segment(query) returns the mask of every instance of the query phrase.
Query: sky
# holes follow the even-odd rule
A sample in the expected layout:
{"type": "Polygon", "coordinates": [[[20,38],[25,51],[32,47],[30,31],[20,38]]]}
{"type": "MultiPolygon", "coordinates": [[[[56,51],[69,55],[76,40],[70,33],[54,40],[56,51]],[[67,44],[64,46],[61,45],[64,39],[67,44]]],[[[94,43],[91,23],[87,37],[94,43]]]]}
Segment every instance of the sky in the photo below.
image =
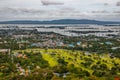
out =
{"type": "Polygon", "coordinates": [[[96,20],[113,21],[120,21],[120,0],[0,0],[0,21],[20,20],[49,20],[66,19],[92,19],[96,20]]]}

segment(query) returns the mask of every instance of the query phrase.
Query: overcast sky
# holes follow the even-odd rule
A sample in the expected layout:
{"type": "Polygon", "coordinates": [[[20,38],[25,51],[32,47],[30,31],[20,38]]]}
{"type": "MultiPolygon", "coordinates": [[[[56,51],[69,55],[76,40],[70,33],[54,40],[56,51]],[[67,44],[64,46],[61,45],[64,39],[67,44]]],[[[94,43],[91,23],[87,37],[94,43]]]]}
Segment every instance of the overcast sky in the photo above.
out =
{"type": "Polygon", "coordinates": [[[0,21],[17,20],[46,20],[63,19],[90,19],[101,20],[105,20],[120,21],[120,0],[0,0],[0,21]]]}

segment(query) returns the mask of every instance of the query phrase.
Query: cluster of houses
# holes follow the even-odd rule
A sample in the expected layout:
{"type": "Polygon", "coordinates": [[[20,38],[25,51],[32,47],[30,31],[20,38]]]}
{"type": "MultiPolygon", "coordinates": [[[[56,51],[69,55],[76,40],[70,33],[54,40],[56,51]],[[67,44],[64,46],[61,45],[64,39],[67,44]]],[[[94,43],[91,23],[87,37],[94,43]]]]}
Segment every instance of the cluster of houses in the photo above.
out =
{"type": "Polygon", "coordinates": [[[30,66],[29,65],[27,69],[23,69],[20,65],[19,63],[16,64],[17,70],[19,73],[19,75],[28,76],[30,74],[31,74],[30,66]]]}
{"type": "Polygon", "coordinates": [[[30,31],[46,32],[53,32],[61,35],[68,36],[87,36],[92,35],[100,37],[105,37],[116,36],[120,36],[120,26],[111,26],[95,25],[24,25],[26,24],[20,25],[17,24],[15,25],[10,24],[12,25],[7,24],[9,25],[0,25],[0,30],[26,30],[27,32],[30,31]],[[63,27],[65,28],[60,28],[60,26],[63,27]]]}
{"type": "MultiPolygon", "coordinates": [[[[19,74],[20,75],[27,76],[31,73],[30,66],[27,66],[27,69],[22,68],[20,64],[18,63],[16,63],[16,67],[19,74]]],[[[12,54],[12,62],[14,62],[13,56],[17,58],[28,59],[27,55],[20,53],[17,52],[17,53],[12,54]]]]}
{"type": "Polygon", "coordinates": [[[47,41],[35,43],[33,43],[29,46],[32,47],[54,47],[61,46],[65,46],[65,44],[63,42],[59,41],[51,40],[49,40],[47,41]]]}
{"type": "MultiPolygon", "coordinates": [[[[48,41],[35,43],[30,44],[30,47],[52,47],[50,48],[59,47],[69,47],[73,48],[77,46],[80,46],[84,48],[88,47],[88,44],[87,43],[83,43],[79,41],[77,42],[65,44],[65,43],[61,41],[49,40],[48,41]]],[[[91,44],[90,46],[92,46],[91,44]]]]}

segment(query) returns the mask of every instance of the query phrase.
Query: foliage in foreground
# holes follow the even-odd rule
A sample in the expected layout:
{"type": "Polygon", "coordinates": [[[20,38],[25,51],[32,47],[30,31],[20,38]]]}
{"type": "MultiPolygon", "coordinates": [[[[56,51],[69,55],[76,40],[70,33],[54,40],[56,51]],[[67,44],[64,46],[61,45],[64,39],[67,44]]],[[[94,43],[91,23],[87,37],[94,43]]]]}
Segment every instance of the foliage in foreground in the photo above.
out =
{"type": "Polygon", "coordinates": [[[118,58],[110,58],[112,57],[108,54],[103,54],[87,53],[79,51],[68,50],[60,49],[27,49],[25,50],[21,50],[13,51],[13,54],[10,55],[6,54],[0,53],[0,59],[1,57],[0,64],[0,80],[81,80],[79,79],[86,80],[114,80],[114,79],[117,75],[119,78],[120,70],[120,59],[118,58]],[[28,70],[29,68],[30,72],[29,73],[25,72],[25,74],[24,75],[20,75],[21,71],[17,69],[20,67],[26,71],[28,70]],[[18,55],[23,54],[21,55],[26,56],[25,58],[16,56],[16,54],[18,55]],[[17,66],[15,65],[19,65],[19,67],[17,66]],[[10,56],[13,55],[12,57],[10,56]]]}

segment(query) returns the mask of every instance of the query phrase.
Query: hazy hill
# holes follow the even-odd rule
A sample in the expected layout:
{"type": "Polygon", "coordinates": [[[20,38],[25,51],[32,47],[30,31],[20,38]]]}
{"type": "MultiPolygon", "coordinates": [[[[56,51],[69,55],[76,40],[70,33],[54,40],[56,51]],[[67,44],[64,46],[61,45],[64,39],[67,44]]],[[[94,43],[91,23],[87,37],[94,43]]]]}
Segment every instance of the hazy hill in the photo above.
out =
{"type": "Polygon", "coordinates": [[[58,20],[44,21],[38,21],[26,20],[12,21],[1,21],[0,24],[96,24],[100,25],[111,24],[120,24],[120,22],[110,21],[102,21],[92,20],[82,19],[78,20],[74,19],[60,19],[62,20],[58,20]]]}

